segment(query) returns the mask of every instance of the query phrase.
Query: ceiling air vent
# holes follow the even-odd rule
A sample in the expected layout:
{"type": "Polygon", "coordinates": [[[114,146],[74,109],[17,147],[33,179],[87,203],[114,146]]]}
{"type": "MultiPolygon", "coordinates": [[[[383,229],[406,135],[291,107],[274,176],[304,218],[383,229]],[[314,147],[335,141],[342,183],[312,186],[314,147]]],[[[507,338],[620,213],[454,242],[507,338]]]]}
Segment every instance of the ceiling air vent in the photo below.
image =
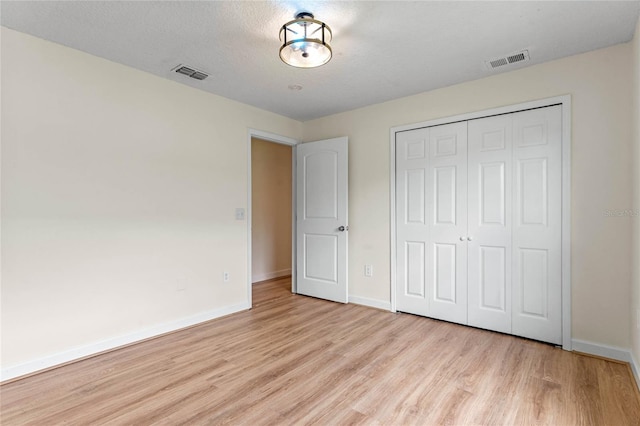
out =
{"type": "Polygon", "coordinates": [[[507,65],[519,62],[527,61],[530,59],[528,50],[523,50],[523,51],[502,57],[493,59],[485,62],[488,69],[493,69],[507,65]]]}
{"type": "Polygon", "coordinates": [[[501,58],[491,61],[490,62],[491,67],[494,68],[508,64],[508,62],[506,58],[501,58]]]}
{"type": "Polygon", "coordinates": [[[206,79],[209,75],[207,73],[197,70],[192,67],[184,66],[185,65],[180,65],[172,70],[176,72],[198,80],[202,80],[206,79]]]}

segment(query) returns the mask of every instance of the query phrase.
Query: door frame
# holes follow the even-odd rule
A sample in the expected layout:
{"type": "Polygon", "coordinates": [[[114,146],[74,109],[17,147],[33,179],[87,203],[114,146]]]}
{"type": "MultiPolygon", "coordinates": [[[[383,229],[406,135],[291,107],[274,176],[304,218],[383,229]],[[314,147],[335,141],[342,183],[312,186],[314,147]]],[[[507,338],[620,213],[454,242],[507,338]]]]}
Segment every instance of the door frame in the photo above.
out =
{"type": "Polygon", "coordinates": [[[291,278],[292,292],[296,294],[296,231],[295,227],[296,219],[296,146],[301,142],[292,138],[260,130],[249,128],[247,139],[247,185],[248,189],[246,222],[247,220],[247,245],[248,249],[247,262],[247,299],[249,308],[252,307],[252,205],[252,139],[256,138],[279,144],[292,146],[292,182],[291,195],[292,221],[291,225],[292,233],[291,272],[291,278]]]}
{"type": "Polygon", "coordinates": [[[397,274],[396,251],[396,153],[395,145],[396,133],[404,131],[499,115],[556,105],[561,105],[562,113],[562,145],[561,149],[562,157],[562,186],[561,190],[562,196],[561,206],[562,214],[562,235],[561,239],[562,265],[562,349],[572,351],[571,328],[571,202],[571,95],[563,95],[533,101],[467,113],[411,124],[393,127],[390,130],[390,250],[391,311],[396,313],[396,280],[397,274]]]}

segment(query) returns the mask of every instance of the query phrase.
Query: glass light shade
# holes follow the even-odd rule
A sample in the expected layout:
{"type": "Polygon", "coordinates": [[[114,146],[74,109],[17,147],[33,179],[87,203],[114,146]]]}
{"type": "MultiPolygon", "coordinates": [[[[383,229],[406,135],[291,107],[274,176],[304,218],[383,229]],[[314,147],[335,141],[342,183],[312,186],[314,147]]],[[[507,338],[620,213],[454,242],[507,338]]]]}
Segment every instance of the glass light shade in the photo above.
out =
{"type": "Polygon", "coordinates": [[[289,65],[302,68],[310,68],[320,66],[328,62],[332,56],[332,51],[329,42],[331,41],[332,35],[330,28],[323,22],[313,19],[313,15],[306,13],[302,13],[297,15],[296,19],[283,25],[280,31],[280,39],[283,44],[280,50],[280,58],[289,65]]]}

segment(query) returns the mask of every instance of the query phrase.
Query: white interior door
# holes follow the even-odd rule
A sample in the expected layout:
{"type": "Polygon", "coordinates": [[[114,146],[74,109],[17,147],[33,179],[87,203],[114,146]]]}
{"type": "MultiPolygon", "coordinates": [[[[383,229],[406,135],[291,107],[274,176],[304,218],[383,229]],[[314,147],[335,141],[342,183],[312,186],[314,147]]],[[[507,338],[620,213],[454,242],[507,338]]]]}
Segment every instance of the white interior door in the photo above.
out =
{"type": "Polygon", "coordinates": [[[301,144],[296,146],[296,237],[297,271],[297,293],[344,303],[348,301],[347,267],[348,227],[347,193],[348,185],[348,137],[331,139],[301,144]]]}
{"type": "Polygon", "coordinates": [[[562,283],[561,208],[562,204],[561,155],[562,136],[561,107],[557,105],[513,114],[514,188],[513,253],[513,292],[512,299],[513,313],[512,334],[558,344],[562,344],[562,283]]]}
{"type": "Polygon", "coordinates": [[[467,324],[467,250],[465,238],[467,225],[467,122],[452,123],[429,128],[429,164],[427,169],[430,177],[428,191],[430,217],[429,226],[430,239],[428,247],[428,260],[427,287],[429,291],[430,317],[463,324],[467,324]]]}
{"type": "Polygon", "coordinates": [[[466,251],[466,240],[461,236],[466,235],[466,163],[467,123],[463,122],[397,133],[396,143],[396,194],[397,198],[396,249],[397,257],[396,304],[398,310],[464,324],[467,320],[466,251]]]}
{"type": "Polygon", "coordinates": [[[469,163],[468,178],[468,284],[469,300],[468,311],[469,325],[511,334],[511,221],[512,199],[511,194],[512,138],[512,119],[509,114],[469,121],[468,127],[469,131],[468,154],[469,163]]]}
{"type": "Polygon", "coordinates": [[[558,105],[396,133],[396,306],[398,310],[558,344],[562,342],[562,108],[558,105]]]}
{"type": "Polygon", "coordinates": [[[396,205],[397,209],[396,220],[396,252],[397,256],[396,303],[397,310],[418,315],[429,316],[429,301],[426,276],[428,272],[429,213],[427,191],[431,180],[428,171],[428,145],[429,129],[424,128],[396,133],[396,205]]]}

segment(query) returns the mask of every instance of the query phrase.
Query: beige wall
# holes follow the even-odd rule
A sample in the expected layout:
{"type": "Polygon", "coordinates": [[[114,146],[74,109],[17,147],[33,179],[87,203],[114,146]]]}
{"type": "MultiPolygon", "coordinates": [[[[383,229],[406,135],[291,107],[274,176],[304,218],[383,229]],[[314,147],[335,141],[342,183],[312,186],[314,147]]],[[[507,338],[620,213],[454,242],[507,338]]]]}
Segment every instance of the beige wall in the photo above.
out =
{"type": "Polygon", "coordinates": [[[213,95],[71,49],[2,28],[2,236],[2,368],[6,368],[197,315],[247,303],[247,222],[234,220],[235,207],[247,207],[247,130],[252,128],[300,139],[302,123],[213,95]],[[223,271],[230,272],[230,282],[223,283],[223,271]]]}
{"type": "Polygon", "coordinates": [[[291,214],[292,204],[292,147],[253,138],[252,143],[252,275],[252,281],[255,282],[290,274],[291,270],[291,236],[292,218],[291,214]]]}
{"type": "Polygon", "coordinates": [[[608,218],[603,214],[605,209],[622,209],[629,205],[631,190],[630,140],[631,136],[631,45],[624,44],[535,66],[307,122],[304,128],[304,140],[308,141],[345,135],[349,137],[349,206],[350,218],[349,277],[350,295],[385,301],[390,301],[389,131],[391,127],[554,96],[570,94],[573,102],[572,121],[572,266],[572,324],[573,338],[629,349],[629,314],[631,226],[631,218],[608,218]],[[374,278],[363,277],[363,264],[373,264],[374,278]]]}
{"type": "MultiPolygon", "coordinates": [[[[633,56],[634,66],[633,71],[634,87],[633,91],[634,101],[633,117],[634,143],[633,159],[634,167],[634,172],[633,181],[634,185],[633,200],[633,210],[635,215],[632,219],[633,223],[633,234],[632,266],[633,270],[631,302],[631,346],[636,365],[636,368],[640,368],[640,333],[640,216],[638,215],[640,212],[640,18],[636,25],[636,30],[633,42],[633,56]]],[[[637,377],[640,384],[640,371],[637,371],[637,377]]]]}

